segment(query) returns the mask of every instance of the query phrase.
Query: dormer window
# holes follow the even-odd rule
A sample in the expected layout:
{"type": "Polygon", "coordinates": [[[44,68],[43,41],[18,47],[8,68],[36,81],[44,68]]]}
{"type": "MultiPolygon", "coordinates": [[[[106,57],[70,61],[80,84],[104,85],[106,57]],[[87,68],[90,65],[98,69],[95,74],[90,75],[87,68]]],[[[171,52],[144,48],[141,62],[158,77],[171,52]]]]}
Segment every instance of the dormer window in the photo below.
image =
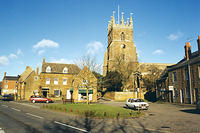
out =
{"type": "Polygon", "coordinates": [[[49,66],[46,68],[46,72],[51,72],[51,67],[49,66]]]}
{"type": "Polygon", "coordinates": [[[68,73],[68,68],[66,67],[63,69],[63,73],[68,73]]]}

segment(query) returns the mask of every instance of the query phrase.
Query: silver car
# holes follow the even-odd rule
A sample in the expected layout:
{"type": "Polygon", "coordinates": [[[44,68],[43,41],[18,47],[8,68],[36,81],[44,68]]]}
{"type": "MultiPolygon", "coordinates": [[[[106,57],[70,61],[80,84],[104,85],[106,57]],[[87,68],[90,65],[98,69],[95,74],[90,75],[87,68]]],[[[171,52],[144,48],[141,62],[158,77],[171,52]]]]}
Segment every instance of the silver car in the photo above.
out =
{"type": "Polygon", "coordinates": [[[127,108],[136,109],[146,109],[146,111],[149,107],[149,104],[143,101],[145,100],[138,98],[129,98],[128,100],[127,98],[126,105],[127,108]]]}

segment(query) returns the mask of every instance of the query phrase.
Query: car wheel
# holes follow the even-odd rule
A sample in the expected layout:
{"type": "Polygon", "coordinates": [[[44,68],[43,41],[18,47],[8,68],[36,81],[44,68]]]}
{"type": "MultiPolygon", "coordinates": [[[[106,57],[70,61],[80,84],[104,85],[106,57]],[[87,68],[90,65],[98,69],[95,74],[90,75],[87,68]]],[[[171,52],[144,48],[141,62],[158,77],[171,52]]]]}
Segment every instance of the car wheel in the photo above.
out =
{"type": "Polygon", "coordinates": [[[47,103],[49,103],[48,99],[46,102],[47,103]]]}
{"type": "Polygon", "coordinates": [[[32,100],[32,103],[35,103],[35,100],[32,100]]]}

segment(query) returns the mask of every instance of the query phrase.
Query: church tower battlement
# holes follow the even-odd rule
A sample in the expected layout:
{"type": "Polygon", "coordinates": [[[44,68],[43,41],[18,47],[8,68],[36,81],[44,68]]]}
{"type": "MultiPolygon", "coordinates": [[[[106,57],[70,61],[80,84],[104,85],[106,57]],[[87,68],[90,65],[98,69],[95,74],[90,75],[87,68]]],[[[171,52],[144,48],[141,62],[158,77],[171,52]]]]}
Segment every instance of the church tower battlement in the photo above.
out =
{"type": "Polygon", "coordinates": [[[121,16],[121,20],[119,23],[119,14],[118,17],[118,21],[116,24],[115,19],[115,15],[114,17],[115,12],[113,10],[113,15],[112,15],[108,25],[108,36],[107,34],[108,40],[108,44],[107,49],[104,56],[103,77],[104,75],[105,77],[107,72],[115,70],[114,62],[117,56],[120,56],[124,62],[131,63],[133,64],[138,62],[137,58],[137,54],[135,45],[133,39],[133,25],[132,12],[130,15],[130,20],[128,17],[126,22],[125,23],[124,17],[124,13],[122,12],[121,16]]]}

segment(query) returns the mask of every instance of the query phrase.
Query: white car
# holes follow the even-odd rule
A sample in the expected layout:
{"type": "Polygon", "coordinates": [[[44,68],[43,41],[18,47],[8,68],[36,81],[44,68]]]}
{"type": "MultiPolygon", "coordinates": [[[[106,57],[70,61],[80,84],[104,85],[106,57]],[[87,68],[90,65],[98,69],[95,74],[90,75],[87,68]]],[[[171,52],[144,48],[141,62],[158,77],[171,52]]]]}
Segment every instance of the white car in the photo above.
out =
{"type": "Polygon", "coordinates": [[[127,98],[126,105],[127,108],[138,109],[146,109],[146,111],[149,107],[149,104],[145,102],[144,101],[143,99],[135,98],[129,98],[128,100],[127,98]]]}

